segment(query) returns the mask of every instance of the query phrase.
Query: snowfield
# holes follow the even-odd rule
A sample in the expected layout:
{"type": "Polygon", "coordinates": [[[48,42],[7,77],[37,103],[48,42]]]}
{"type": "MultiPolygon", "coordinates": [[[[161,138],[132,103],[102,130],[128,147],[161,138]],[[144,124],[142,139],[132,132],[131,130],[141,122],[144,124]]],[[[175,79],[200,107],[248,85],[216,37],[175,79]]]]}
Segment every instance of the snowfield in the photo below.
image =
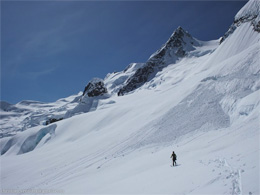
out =
{"type": "MultiPolygon", "coordinates": [[[[205,42],[198,40],[199,44],[183,58],[159,71],[151,80],[135,90],[123,96],[117,96],[117,92],[138,69],[143,67],[144,63],[133,63],[125,71],[108,74],[104,81],[108,94],[79,102],[81,94],[76,95],[50,104],[33,103],[13,105],[1,105],[1,126],[3,136],[0,140],[1,146],[1,194],[7,193],[18,194],[22,193],[35,194],[46,192],[53,194],[210,194],[260,194],[259,166],[260,146],[260,33],[256,31],[250,20],[239,25],[220,45],[218,40],[205,42]],[[24,112],[29,116],[38,116],[35,125],[28,124],[22,132],[16,126],[24,124],[24,112]],[[74,113],[70,117],[48,125],[42,123],[50,117],[64,117],[69,113],[74,113]],[[173,149],[177,155],[177,166],[173,167],[170,157],[173,149]],[[23,114],[17,115],[17,108],[23,114]],[[88,106],[88,111],[84,111],[84,106],[88,106]],[[42,107],[47,104],[51,107],[42,107]]],[[[242,17],[251,13],[260,13],[251,8],[256,5],[260,7],[258,2],[249,1],[236,17],[242,17]]]]}

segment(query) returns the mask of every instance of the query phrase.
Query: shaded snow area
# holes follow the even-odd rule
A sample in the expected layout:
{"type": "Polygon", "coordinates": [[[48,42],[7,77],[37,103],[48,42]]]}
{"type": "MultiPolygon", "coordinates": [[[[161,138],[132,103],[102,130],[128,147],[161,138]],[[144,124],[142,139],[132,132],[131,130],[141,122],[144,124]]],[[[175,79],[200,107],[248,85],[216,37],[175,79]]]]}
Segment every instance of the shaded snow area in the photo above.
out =
{"type": "Polygon", "coordinates": [[[136,72],[144,67],[146,63],[132,63],[124,71],[108,74],[104,80],[92,80],[93,86],[86,88],[87,93],[83,95],[78,94],[49,104],[27,101],[12,105],[2,101],[1,108],[1,128],[2,136],[0,140],[1,148],[1,194],[7,193],[18,194],[22,192],[33,194],[40,192],[49,192],[53,194],[203,194],[259,194],[260,130],[259,116],[260,104],[260,35],[248,21],[240,24],[220,45],[218,41],[205,42],[197,40],[197,44],[182,57],[172,64],[166,66],[147,82],[132,91],[119,97],[118,92],[136,72]],[[172,166],[171,154],[173,149],[177,155],[177,166],[172,166]],[[56,117],[57,120],[50,120],[51,124],[43,124],[47,119],[56,117]],[[24,131],[17,130],[25,126],[24,131]],[[26,116],[30,119],[26,124],[26,116]]]}

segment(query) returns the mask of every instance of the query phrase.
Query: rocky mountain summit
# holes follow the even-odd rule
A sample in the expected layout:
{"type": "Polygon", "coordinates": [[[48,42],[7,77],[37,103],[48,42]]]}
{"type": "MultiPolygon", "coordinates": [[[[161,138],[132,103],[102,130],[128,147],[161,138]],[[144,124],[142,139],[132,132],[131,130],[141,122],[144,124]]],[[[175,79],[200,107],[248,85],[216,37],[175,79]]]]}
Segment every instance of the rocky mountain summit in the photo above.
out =
{"type": "Polygon", "coordinates": [[[133,76],[129,78],[126,82],[125,86],[120,89],[118,93],[119,96],[123,95],[132,91],[140,87],[146,82],[150,80],[160,71],[168,65],[174,63],[181,58],[186,57],[187,53],[196,49],[194,48],[201,45],[198,40],[194,38],[186,31],[182,27],[178,27],[173,33],[166,43],[149,58],[145,65],[138,69],[133,76]]]}

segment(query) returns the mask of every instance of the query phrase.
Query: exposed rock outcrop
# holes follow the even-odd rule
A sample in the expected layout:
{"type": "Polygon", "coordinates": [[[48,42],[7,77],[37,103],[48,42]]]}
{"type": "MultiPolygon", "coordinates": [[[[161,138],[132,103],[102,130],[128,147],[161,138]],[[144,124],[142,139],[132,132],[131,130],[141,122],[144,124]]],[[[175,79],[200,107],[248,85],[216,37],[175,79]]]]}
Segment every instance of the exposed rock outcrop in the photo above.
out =
{"type": "Polygon", "coordinates": [[[126,85],[119,90],[118,95],[120,96],[132,91],[138,88],[148,81],[152,79],[155,75],[165,67],[170,64],[175,63],[179,59],[185,56],[190,51],[194,50],[196,45],[197,47],[201,44],[195,39],[186,31],[182,27],[178,27],[174,32],[166,43],[148,59],[144,66],[143,66],[136,71],[134,75],[127,80],[126,85]]]}
{"type": "Polygon", "coordinates": [[[88,97],[93,97],[100,96],[108,92],[107,91],[107,90],[102,79],[96,78],[95,78],[91,80],[87,85],[84,90],[83,95],[84,97],[87,94],[88,97]]]}

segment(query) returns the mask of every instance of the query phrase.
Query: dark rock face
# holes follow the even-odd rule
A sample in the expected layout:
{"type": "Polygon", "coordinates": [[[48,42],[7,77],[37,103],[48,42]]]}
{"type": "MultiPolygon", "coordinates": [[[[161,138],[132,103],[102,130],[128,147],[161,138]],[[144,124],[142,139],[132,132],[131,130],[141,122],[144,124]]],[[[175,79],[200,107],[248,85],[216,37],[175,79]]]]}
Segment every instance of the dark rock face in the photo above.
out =
{"type": "Polygon", "coordinates": [[[54,118],[50,118],[46,121],[45,125],[50,125],[48,124],[54,123],[58,121],[63,120],[63,118],[56,118],[58,119],[54,118]]]}
{"type": "Polygon", "coordinates": [[[187,52],[193,50],[195,46],[199,45],[198,41],[194,39],[191,35],[180,27],[179,26],[166,43],[157,51],[150,57],[143,67],[138,69],[133,76],[128,79],[125,86],[119,90],[118,95],[121,96],[138,88],[148,81],[149,81],[160,71],[168,65],[174,63],[179,59],[186,56],[187,52]]]}
{"type": "Polygon", "coordinates": [[[103,95],[103,94],[107,93],[107,90],[102,79],[93,79],[93,80],[89,82],[87,86],[85,88],[83,94],[84,97],[85,95],[86,94],[90,97],[94,97],[103,95]]]}
{"type": "Polygon", "coordinates": [[[139,88],[141,86],[146,82],[148,81],[149,77],[152,77],[150,76],[155,75],[155,64],[153,63],[147,63],[144,67],[137,70],[133,76],[128,79],[127,83],[124,87],[119,90],[118,95],[119,96],[125,95],[124,94],[134,90],[135,89],[139,88]]]}
{"type": "Polygon", "coordinates": [[[111,96],[107,93],[107,89],[104,84],[103,80],[98,78],[95,78],[90,81],[89,82],[85,88],[83,95],[82,95],[78,101],[78,104],[72,109],[67,111],[65,115],[64,114],[64,118],[69,118],[73,116],[81,113],[85,113],[93,111],[97,109],[99,101],[102,100],[106,99],[111,96]]]}
{"type": "Polygon", "coordinates": [[[260,33],[260,22],[259,20],[256,24],[255,22],[254,29],[254,30],[260,33]]]}

